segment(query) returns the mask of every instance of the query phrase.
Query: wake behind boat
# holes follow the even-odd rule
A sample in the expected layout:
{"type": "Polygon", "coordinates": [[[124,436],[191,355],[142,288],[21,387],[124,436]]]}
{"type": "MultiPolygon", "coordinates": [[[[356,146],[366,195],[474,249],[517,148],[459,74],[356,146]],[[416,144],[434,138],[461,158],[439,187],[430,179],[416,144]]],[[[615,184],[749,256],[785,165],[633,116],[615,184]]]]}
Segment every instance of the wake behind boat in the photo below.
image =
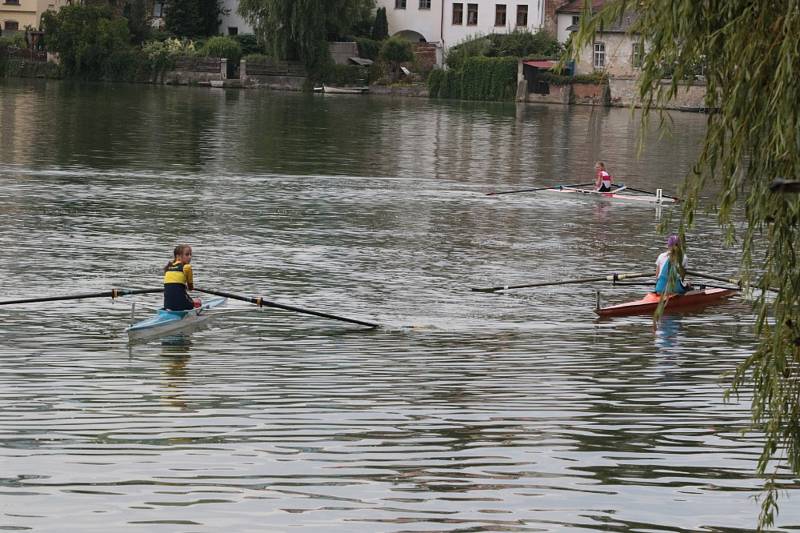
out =
{"type": "Polygon", "coordinates": [[[127,327],[125,331],[128,335],[130,341],[135,341],[154,338],[179,333],[199,325],[214,316],[210,310],[223,305],[227,302],[227,298],[215,298],[207,301],[197,308],[184,311],[176,311],[159,309],[154,316],[127,327]]]}

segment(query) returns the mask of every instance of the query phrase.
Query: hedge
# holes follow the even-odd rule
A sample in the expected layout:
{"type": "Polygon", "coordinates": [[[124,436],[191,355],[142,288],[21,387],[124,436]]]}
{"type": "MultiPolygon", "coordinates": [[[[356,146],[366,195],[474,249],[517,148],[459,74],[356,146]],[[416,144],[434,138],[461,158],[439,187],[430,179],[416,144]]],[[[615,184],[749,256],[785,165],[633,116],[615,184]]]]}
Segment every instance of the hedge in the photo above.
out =
{"type": "Polygon", "coordinates": [[[501,101],[514,99],[516,91],[517,69],[518,59],[514,57],[502,57],[498,58],[482,57],[469,57],[464,62],[463,69],[459,70],[451,69],[446,71],[439,69],[432,71],[428,79],[430,97],[449,98],[458,98],[472,100],[486,100],[501,101]]]}

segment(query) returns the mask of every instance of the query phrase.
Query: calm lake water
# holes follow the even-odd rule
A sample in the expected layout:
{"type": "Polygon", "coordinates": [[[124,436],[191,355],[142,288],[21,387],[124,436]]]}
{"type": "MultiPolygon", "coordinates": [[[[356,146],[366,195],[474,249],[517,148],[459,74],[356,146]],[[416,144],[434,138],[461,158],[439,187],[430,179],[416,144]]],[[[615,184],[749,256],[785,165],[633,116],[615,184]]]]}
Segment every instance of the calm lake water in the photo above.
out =
{"type": "MultiPolygon", "coordinates": [[[[371,332],[343,323],[275,310],[250,312],[246,303],[229,302],[232,313],[185,338],[130,345],[123,330],[130,321],[130,298],[0,307],[0,530],[56,532],[435,531],[746,531],[756,526],[760,480],[753,474],[760,447],[758,435],[741,434],[749,419],[747,399],[724,404],[725,377],[753,346],[750,305],[738,299],[698,312],[666,317],[654,331],[649,316],[596,321],[593,311],[597,287],[606,303],[635,299],[646,287],[566,286],[493,294],[471,292],[469,288],[652,269],[665,240],[656,228],[673,210],[540,193],[486,197],[488,191],[592,181],[594,160],[605,159],[617,180],[639,188],[674,193],[698,151],[706,116],[673,114],[669,136],[648,129],[645,149],[638,154],[639,116],[625,110],[145,86],[0,81],[0,88],[0,299],[160,285],[160,271],[178,242],[193,244],[196,285],[382,323],[371,332]]],[[[735,275],[740,252],[720,247],[714,216],[702,214],[688,244],[693,269],[735,275]]],[[[786,531],[800,529],[796,479],[787,478],[777,527],[786,531]]],[[[136,317],[143,318],[160,305],[159,296],[136,297],[136,317]]]]}

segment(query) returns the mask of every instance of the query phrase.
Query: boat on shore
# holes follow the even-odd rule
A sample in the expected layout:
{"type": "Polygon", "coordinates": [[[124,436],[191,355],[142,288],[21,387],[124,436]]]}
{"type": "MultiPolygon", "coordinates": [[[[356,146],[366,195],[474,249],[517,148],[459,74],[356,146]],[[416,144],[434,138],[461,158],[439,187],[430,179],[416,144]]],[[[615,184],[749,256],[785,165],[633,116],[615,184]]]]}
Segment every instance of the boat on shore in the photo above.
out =
{"type": "Polygon", "coordinates": [[[136,341],[156,338],[167,335],[173,335],[190,329],[201,324],[215,315],[209,311],[225,304],[228,298],[214,298],[204,302],[201,306],[191,310],[177,311],[159,309],[154,316],[129,326],[126,330],[130,341],[136,341]]]}
{"type": "Polygon", "coordinates": [[[657,189],[655,194],[649,193],[645,193],[628,189],[624,184],[611,192],[602,192],[592,189],[571,187],[565,186],[545,190],[549,192],[584,195],[615,200],[657,204],[670,203],[676,203],[676,199],[663,195],[662,189],[657,189]]]}
{"type": "Polygon", "coordinates": [[[320,92],[332,94],[364,94],[370,91],[368,86],[351,86],[339,87],[324,85],[320,87],[315,87],[315,92],[320,92]]]}
{"type": "MultiPolygon", "coordinates": [[[[701,288],[703,289],[692,290],[680,295],[676,294],[668,296],[664,311],[672,311],[678,309],[686,309],[694,307],[700,307],[720,302],[740,292],[736,289],[714,288],[701,288]]],[[[661,299],[659,294],[652,292],[645,295],[642,299],[606,307],[596,306],[595,313],[601,317],[624,316],[642,314],[652,314],[657,308],[661,299]]]]}

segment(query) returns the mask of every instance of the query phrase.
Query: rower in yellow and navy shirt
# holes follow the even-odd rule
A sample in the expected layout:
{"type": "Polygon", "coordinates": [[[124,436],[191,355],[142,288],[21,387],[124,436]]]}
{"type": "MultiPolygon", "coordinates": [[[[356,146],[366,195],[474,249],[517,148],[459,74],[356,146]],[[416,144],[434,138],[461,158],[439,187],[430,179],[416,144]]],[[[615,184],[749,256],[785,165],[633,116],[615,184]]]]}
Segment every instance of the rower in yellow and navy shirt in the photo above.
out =
{"type": "Polygon", "coordinates": [[[191,246],[184,244],[175,247],[173,260],[168,263],[164,269],[164,309],[171,310],[192,310],[196,303],[192,300],[187,291],[193,289],[193,279],[192,268],[190,264],[192,256],[192,250],[191,246]]]}

